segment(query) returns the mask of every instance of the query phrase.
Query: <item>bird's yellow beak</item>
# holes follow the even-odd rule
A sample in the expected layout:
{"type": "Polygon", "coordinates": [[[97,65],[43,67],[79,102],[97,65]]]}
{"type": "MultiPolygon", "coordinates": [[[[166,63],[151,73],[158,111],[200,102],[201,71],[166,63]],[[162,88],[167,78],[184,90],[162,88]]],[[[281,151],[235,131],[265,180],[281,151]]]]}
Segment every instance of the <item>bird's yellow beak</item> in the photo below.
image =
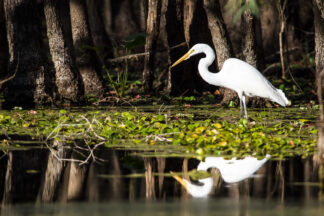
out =
{"type": "Polygon", "coordinates": [[[192,49],[190,50],[184,55],[173,64],[170,68],[172,68],[188,58],[190,54],[194,52],[194,50],[192,49]]]}
{"type": "Polygon", "coordinates": [[[177,175],[172,172],[171,173],[173,178],[177,181],[187,190],[188,190],[188,187],[187,182],[184,181],[181,177],[177,175]]]}

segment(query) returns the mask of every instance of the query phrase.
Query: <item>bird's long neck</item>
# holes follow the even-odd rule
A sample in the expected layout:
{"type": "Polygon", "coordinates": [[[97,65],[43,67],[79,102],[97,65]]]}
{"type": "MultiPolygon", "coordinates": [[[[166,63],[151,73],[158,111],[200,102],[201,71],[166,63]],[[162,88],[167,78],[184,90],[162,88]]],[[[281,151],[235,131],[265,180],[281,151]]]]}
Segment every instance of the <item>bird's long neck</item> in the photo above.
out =
{"type": "Polygon", "coordinates": [[[205,53],[206,57],[201,59],[200,60],[198,66],[199,73],[204,80],[208,83],[214,85],[220,86],[221,82],[221,78],[219,73],[211,73],[208,69],[209,66],[214,62],[215,58],[215,54],[213,50],[209,47],[208,46],[208,50],[205,53]]]}

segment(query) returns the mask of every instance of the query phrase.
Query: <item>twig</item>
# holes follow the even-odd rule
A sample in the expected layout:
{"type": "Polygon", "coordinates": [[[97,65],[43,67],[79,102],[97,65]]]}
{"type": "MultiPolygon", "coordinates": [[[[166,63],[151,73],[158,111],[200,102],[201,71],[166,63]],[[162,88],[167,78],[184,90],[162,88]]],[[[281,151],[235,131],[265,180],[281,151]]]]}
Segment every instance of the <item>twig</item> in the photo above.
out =
{"type": "Polygon", "coordinates": [[[159,114],[161,114],[165,111],[166,107],[165,105],[164,107],[164,102],[159,108],[159,114]]]}
{"type": "Polygon", "coordinates": [[[89,154],[85,161],[79,164],[82,165],[88,162],[90,159],[91,157],[95,162],[97,158],[94,154],[93,151],[99,146],[103,145],[105,142],[100,142],[102,143],[96,144],[91,150],[90,146],[88,146],[89,154]]]}
{"type": "Polygon", "coordinates": [[[282,78],[285,79],[285,67],[283,50],[283,34],[285,30],[286,24],[286,20],[285,11],[287,3],[287,0],[284,0],[283,4],[281,4],[281,0],[277,0],[277,4],[279,13],[280,27],[279,36],[279,40],[280,56],[282,71],[282,78]]]}
{"type": "MultiPolygon", "coordinates": [[[[67,124],[64,122],[58,124],[51,133],[47,136],[46,140],[52,139],[58,137],[59,135],[60,129],[63,127],[86,126],[88,127],[86,131],[86,132],[90,132],[93,133],[96,138],[103,141],[97,144],[92,148],[88,145],[87,144],[86,138],[83,139],[87,146],[87,148],[83,148],[78,145],[74,144],[74,151],[87,158],[85,160],[81,160],[68,158],[62,158],[57,155],[56,151],[45,142],[46,145],[55,158],[61,161],[77,162],[80,166],[81,165],[88,163],[92,158],[94,162],[95,161],[103,161],[105,160],[99,158],[94,155],[94,150],[100,146],[104,144],[105,144],[106,140],[104,137],[98,135],[95,131],[92,125],[93,124],[97,123],[98,125],[98,122],[94,117],[91,122],[84,116],[82,114],[81,118],[86,121],[86,123],[78,124],[67,124]],[[78,149],[89,152],[88,153],[87,155],[86,155],[76,149],[78,149]]],[[[63,141],[64,139],[64,135],[60,137],[63,141]]],[[[85,137],[85,133],[82,133],[84,136],[85,137]]]]}
{"type": "Polygon", "coordinates": [[[60,130],[56,130],[61,128],[64,127],[73,127],[87,125],[85,124],[64,124],[64,122],[59,124],[58,125],[51,133],[50,133],[46,139],[47,140],[54,138],[57,136],[58,136],[58,134],[60,130]],[[56,135],[54,136],[51,135],[56,131],[56,135]]]}
{"type": "Polygon", "coordinates": [[[155,135],[149,135],[142,139],[146,141],[147,141],[151,138],[154,138],[155,141],[163,141],[172,142],[170,141],[166,138],[162,136],[164,136],[176,134],[181,133],[179,132],[169,132],[171,133],[167,133],[155,135]]]}
{"type": "MultiPolygon", "coordinates": [[[[139,57],[143,57],[150,54],[148,53],[150,52],[146,52],[142,53],[132,54],[128,55],[119,57],[111,59],[106,60],[107,62],[112,63],[119,62],[130,59],[135,59],[133,58],[138,59],[139,57]]],[[[186,41],[181,43],[176,45],[172,47],[170,47],[170,50],[177,49],[175,48],[181,47],[187,45],[186,41]]],[[[155,53],[158,53],[165,52],[169,50],[167,49],[162,49],[164,50],[160,50],[155,53]]]]}
{"type": "Polygon", "coordinates": [[[91,124],[90,121],[82,115],[81,114],[81,118],[85,120],[88,124],[89,125],[89,129],[92,131],[95,136],[96,137],[101,140],[107,140],[105,138],[98,135],[94,130],[92,126],[92,122],[91,124]]]}
{"type": "Polygon", "coordinates": [[[15,77],[18,70],[19,64],[19,53],[18,55],[17,66],[15,70],[14,74],[9,77],[2,80],[0,80],[0,89],[4,83],[8,81],[9,81],[15,77]]]}
{"type": "Polygon", "coordinates": [[[280,65],[280,63],[274,63],[270,65],[265,69],[264,69],[262,73],[265,74],[271,69],[277,67],[281,66],[280,65]]]}
{"type": "Polygon", "coordinates": [[[145,52],[143,53],[132,54],[128,55],[119,57],[112,59],[108,59],[107,61],[111,63],[125,61],[123,60],[133,59],[133,58],[137,59],[139,57],[145,56],[149,54],[149,52],[145,52]]]}
{"type": "Polygon", "coordinates": [[[63,158],[59,157],[53,148],[51,148],[45,141],[45,144],[56,159],[60,161],[63,161],[76,162],[80,163],[84,161],[76,159],[71,159],[63,158]]]}
{"type": "MultiPolygon", "coordinates": [[[[57,125],[51,133],[47,136],[46,140],[50,140],[48,139],[53,138],[51,137],[54,132],[59,128],[61,127],[61,123],[57,125]]],[[[57,131],[57,133],[58,133],[58,132],[57,131]]],[[[54,137],[55,137],[55,136],[54,135],[54,137]]]]}

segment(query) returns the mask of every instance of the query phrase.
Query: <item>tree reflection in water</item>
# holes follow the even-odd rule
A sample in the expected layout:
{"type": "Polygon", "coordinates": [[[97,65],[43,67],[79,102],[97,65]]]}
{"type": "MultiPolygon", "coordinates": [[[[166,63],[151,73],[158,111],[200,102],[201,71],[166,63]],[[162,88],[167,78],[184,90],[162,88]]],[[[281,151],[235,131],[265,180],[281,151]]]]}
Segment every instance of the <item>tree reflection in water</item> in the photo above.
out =
{"type": "Polygon", "coordinates": [[[7,154],[0,159],[0,191],[3,205],[22,203],[44,203],[52,202],[67,203],[73,201],[95,202],[126,201],[147,199],[160,201],[171,199],[189,199],[188,194],[177,181],[170,176],[170,172],[181,172],[185,174],[189,171],[197,168],[206,170],[212,167],[218,168],[210,170],[214,175],[210,178],[198,181],[196,186],[184,174],[184,182],[190,183],[193,187],[198,189],[197,193],[200,197],[207,196],[212,199],[225,198],[232,198],[236,201],[240,198],[256,198],[282,201],[288,198],[304,200],[305,203],[320,199],[322,193],[318,193],[321,179],[323,179],[323,174],[319,173],[323,166],[314,164],[313,158],[303,159],[299,157],[288,158],[284,160],[271,160],[268,156],[262,160],[258,160],[252,157],[248,157],[244,160],[225,160],[221,158],[207,158],[204,163],[192,158],[153,157],[141,156],[135,152],[103,147],[94,153],[104,161],[94,161],[81,165],[77,161],[61,160],[55,156],[59,155],[67,159],[79,159],[83,152],[64,148],[58,141],[54,152],[44,149],[34,148],[22,150],[9,150],[7,154]],[[207,191],[199,192],[198,188],[208,187],[207,191]],[[254,168],[248,171],[248,160],[254,168]],[[248,178],[252,175],[259,178],[248,178]],[[235,175],[241,172],[241,176],[235,175]]]}

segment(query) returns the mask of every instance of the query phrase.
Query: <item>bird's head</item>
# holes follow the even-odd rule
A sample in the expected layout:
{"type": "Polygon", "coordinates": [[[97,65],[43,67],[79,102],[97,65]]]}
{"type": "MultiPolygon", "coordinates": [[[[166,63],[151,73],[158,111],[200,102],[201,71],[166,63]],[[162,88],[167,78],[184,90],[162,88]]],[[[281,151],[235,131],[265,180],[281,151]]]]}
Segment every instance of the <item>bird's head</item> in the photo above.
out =
{"type": "Polygon", "coordinates": [[[187,180],[182,178],[179,176],[171,172],[173,178],[181,184],[186,190],[190,195],[196,198],[206,198],[212,190],[213,184],[213,179],[210,177],[203,179],[201,179],[198,181],[199,185],[194,184],[187,180]]]}
{"type": "Polygon", "coordinates": [[[173,64],[170,68],[172,68],[179,64],[180,63],[185,60],[187,60],[191,57],[202,52],[207,48],[205,47],[207,47],[211,48],[206,44],[197,44],[195,45],[184,55],[173,64]]]}

